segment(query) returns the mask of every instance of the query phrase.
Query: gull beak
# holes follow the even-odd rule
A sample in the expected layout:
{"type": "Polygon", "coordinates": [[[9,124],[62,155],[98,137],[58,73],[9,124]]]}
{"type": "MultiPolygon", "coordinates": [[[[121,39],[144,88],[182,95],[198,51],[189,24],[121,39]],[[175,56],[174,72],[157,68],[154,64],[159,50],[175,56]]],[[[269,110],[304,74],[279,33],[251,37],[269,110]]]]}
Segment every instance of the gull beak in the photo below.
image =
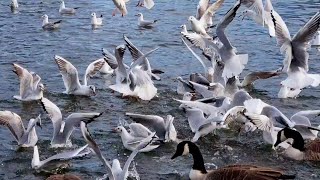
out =
{"type": "Polygon", "coordinates": [[[117,133],[118,132],[117,128],[113,128],[112,131],[113,133],[117,133]]]}

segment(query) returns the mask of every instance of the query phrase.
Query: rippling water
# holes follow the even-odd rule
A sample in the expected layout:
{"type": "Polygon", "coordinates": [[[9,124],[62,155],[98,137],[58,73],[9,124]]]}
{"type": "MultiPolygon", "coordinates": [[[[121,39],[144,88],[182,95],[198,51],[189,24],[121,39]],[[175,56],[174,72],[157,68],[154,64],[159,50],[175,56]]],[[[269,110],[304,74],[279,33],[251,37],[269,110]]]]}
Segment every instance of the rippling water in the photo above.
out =
{"type": "MultiPolygon", "coordinates": [[[[173,101],[172,97],[180,98],[175,92],[176,83],[173,79],[178,76],[187,77],[189,73],[202,71],[201,66],[181,42],[179,35],[180,31],[180,25],[187,23],[187,18],[195,13],[198,0],[173,0],[169,1],[157,0],[155,7],[151,10],[135,7],[137,0],[131,0],[127,6],[129,13],[125,18],[118,16],[110,17],[114,6],[111,0],[96,0],[92,1],[80,0],[67,0],[66,5],[73,7],[80,7],[75,16],[62,16],[58,15],[59,1],[41,0],[31,1],[21,0],[18,14],[10,13],[9,0],[0,2],[0,76],[2,84],[0,88],[0,104],[1,110],[9,110],[17,113],[25,120],[44,113],[38,103],[24,103],[14,100],[12,96],[18,94],[19,81],[12,71],[11,63],[18,63],[40,75],[47,88],[45,96],[55,103],[60,107],[63,114],[67,115],[72,112],[103,111],[107,109],[107,113],[97,121],[89,125],[92,133],[107,159],[119,158],[123,164],[130,152],[124,149],[119,136],[111,132],[120,119],[126,119],[123,114],[128,111],[133,112],[159,115],[164,116],[168,114],[175,116],[175,124],[180,138],[189,138],[193,135],[190,131],[183,112],[178,110],[178,103],[173,101]],[[83,76],[86,66],[92,61],[101,57],[101,47],[113,50],[115,46],[124,43],[122,39],[123,33],[127,35],[137,46],[146,51],[158,46],[162,48],[150,56],[151,66],[165,71],[160,82],[155,82],[160,96],[149,102],[138,102],[120,98],[106,87],[106,81],[101,77],[94,78],[91,82],[97,87],[97,96],[89,98],[69,96],[61,93],[64,89],[63,82],[53,58],[56,53],[71,61],[78,68],[80,76],[83,76]],[[41,16],[46,13],[52,21],[62,19],[63,23],[60,30],[52,32],[44,32],[41,27],[41,16]],[[136,16],[138,12],[144,13],[146,19],[159,19],[157,26],[152,29],[138,29],[136,16]],[[104,26],[96,30],[91,30],[90,15],[93,11],[104,15],[104,26]]],[[[209,135],[199,141],[199,145],[207,163],[215,163],[218,167],[234,163],[246,163],[283,168],[297,175],[299,179],[320,179],[319,163],[299,162],[286,159],[272,151],[262,143],[262,137],[260,133],[256,133],[238,138],[232,133],[225,131],[219,131],[217,136],[209,135]],[[234,150],[226,149],[225,145],[231,146],[234,150]]],[[[228,27],[227,34],[231,42],[240,52],[249,54],[249,62],[242,75],[255,70],[273,70],[280,67],[283,59],[274,39],[269,38],[266,29],[257,25],[251,21],[242,21],[238,18],[228,27]]],[[[166,144],[153,152],[140,154],[136,158],[137,169],[142,179],[180,179],[187,176],[192,163],[191,158],[179,158],[173,161],[169,160],[175,149],[175,144],[166,144]]],[[[17,151],[16,143],[8,130],[2,126],[0,130],[0,179],[42,179],[47,177],[43,174],[38,174],[31,169],[32,149],[17,151]]],[[[282,76],[268,80],[257,82],[254,89],[250,94],[276,106],[289,116],[298,111],[308,109],[319,109],[320,88],[309,88],[304,90],[298,99],[289,99],[283,100],[277,99],[280,81],[286,77],[282,76]]],[[[320,0],[280,0],[273,2],[275,8],[285,21],[292,35],[297,32],[304,23],[320,9],[320,0]]],[[[94,155],[87,158],[69,161],[72,166],[68,172],[80,175],[85,179],[92,179],[105,173],[105,169],[94,155]]],[[[47,157],[54,154],[56,150],[47,150],[52,133],[52,125],[50,120],[43,115],[43,129],[37,130],[40,137],[38,144],[41,158],[47,157]]],[[[310,72],[319,73],[319,55],[315,49],[310,49],[310,72]]],[[[234,0],[226,0],[216,19],[220,18],[233,4],[234,0]]],[[[80,145],[84,144],[80,131],[75,131],[72,137],[74,144],[80,145]]],[[[130,61],[130,56],[127,52],[126,61],[130,61]]],[[[316,118],[313,123],[318,124],[316,118]]]]}

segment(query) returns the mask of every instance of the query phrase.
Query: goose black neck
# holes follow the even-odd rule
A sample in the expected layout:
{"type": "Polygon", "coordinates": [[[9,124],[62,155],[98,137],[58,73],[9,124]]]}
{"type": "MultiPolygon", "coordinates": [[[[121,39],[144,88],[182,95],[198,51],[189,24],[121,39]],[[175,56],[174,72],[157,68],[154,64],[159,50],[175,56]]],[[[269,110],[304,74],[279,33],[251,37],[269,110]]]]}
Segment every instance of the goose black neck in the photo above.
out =
{"type": "Polygon", "coordinates": [[[208,173],[207,172],[205,168],[204,163],[203,157],[199,149],[195,144],[191,143],[187,144],[189,145],[189,152],[193,157],[194,162],[192,168],[192,169],[201,171],[204,174],[208,173]]]}
{"type": "Polygon", "coordinates": [[[302,136],[298,131],[290,129],[287,129],[285,132],[285,136],[288,138],[292,138],[293,140],[292,147],[297,149],[301,151],[304,151],[305,149],[304,144],[305,146],[304,140],[302,136]]]}

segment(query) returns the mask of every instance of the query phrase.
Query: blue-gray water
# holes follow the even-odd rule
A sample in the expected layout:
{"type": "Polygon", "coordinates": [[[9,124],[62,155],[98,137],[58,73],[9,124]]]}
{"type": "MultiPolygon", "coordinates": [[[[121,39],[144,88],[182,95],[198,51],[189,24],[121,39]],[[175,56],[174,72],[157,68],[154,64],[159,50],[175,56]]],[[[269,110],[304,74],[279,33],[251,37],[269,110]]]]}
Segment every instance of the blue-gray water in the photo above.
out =
{"type": "MultiPolygon", "coordinates": [[[[18,63],[28,69],[38,73],[42,77],[42,81],[46,86],[45,96],[58,105],[65,116],[72,112],[107,111],[99,120],[88,125],[91,131],[107,159],[119,158],[123,165],[130,152],[125,150],[117,134],[112,133],[112,129],[118,124],[119,119],[126,119],[123,114],[128,111],[133,112],[159,115],[165,117],[168,113],[176,117],[174,123],[177,129],[179,138],[191,138],[192,134],[188,126],[185,116],[178,108],[178,103],[173,101],[172,97],[181,98],[175,93],[176,83],[173,79],[178,76],[187,77],[189,73],[202,71],[201,65],[197,61],[181,42],[180,37],[180,25],[187,23],[188,16],[195,14],[198,0],[156,0],[156,6],[151,10],[135,7],[137,0],[131,0],[127,6],[129,13],[125,18],[118,16],[110,17],[114,6],[111,0],[70,0],[66,1],[67,6],[80,7],[75,16],[62,16],[58,14],[59,1],[41,0],[20,0],[19,13],[15,14],[10,13],[9,0],[1,0],[0,5],[0,77],[2,84],[0,88],[0,110],[10,110],[20,115],[26,124],[29,119],[36,116],[40,113],[45,114],[37,103],[23,103],[11,97],[19,93],[19,84],[17,76],[12,72],[12,63],[18,63]],[[113,50],[115,46],[124,43],[122,37],[125,33],[139,48],[146,51],[158,46],[162,48],[150,56],[151,65],[155,68],[165,71],[160,82],[155,82],[158,92],[158,98],[154,98],[151,102],[137,102],[119,97],[106,87],[103,79],[99,76],[91,81],[97,88],[97,96],[91,98],[70,96],[62,94],[64,90],[63,82],[53,58],[55,54],[65,57],[77,67],[81,77],[90,62],[101,57],[101,47],[113,50]],[[43,31],[41,27],[41,18],[42,14],[48,14],[51,21],[63,19],[60,30],[52,32],[43,31]],[[136,16],[138,12],[144,13],[146,19],[159,19],[157,26],[152,29],[138,29],[136,16]],[[105,16],[104,24],[100,29],[92,30],[90,23],[90,15],[92,11],[105,16]]],[[[198,144],[205,157],[205,162],[222,166],[234,163],[245,163],[283,168],[298,175],[298,179],[320,179],[319,163],[299,162],[289,160],[268,149],[262,142],[261,134],[257,133],[242,137],[240,142],[234,134],[227,131],[218,131],[217,136],[209,135],[199,141],[198,144]],[[231,146],[234,150],[228,151],[223,145],[231,146]]],[[[254,70],[273,70],[280,67],[283,59],[274,39],[269,38],[266,29],[248,20],[242,21],[237,17],[228,28],[227,34],[231,42],[240,52],[249,54],[249,62],[242,75],[254,70]]],[[[191,167],[192,161],[190,157],[181,157],[173,161],[169,160],[175,149],[175,144],[166,144],[153,152],[140,154],[136,157],[137,169],[142,179],[181,179],[180,173],[186,175],[191,167]]],[[[17,151],[17,144],[7,128],[0,127],[0,179],[45,179],[45,175],[37,173],[31,169],[32,149],[17,151]]],[[[254,89],[250,94],[263,100],[277,107],[290,117],[294,112],[307,109],[319,109],[320,88],[310,88],[303,90],[300,98],[283,100],[277,99],[280,81],[286,77],[282,76],[268,80],[257,82],[254,89]]],[[[275,8],[285,21],[292,35],[312,16],[320,9],[320,2],[316,0],[279,0],[273,2],[275,8]]],[[[103,176],[105,169],[94,155],[82,159],[69,161],[72,166],[68,171],[81,176],[85,179],[92,179],[103,176]]],[[[40,154],[41,159],[53,155],[55,150],[47,149],[52,135],[52,125],[49,119],[43,114],[43,129],[38,129],[40,154]]],[[[309,62],[310,72],[319,73],[319,55],[315,49],[311,49],[309,62]]],[[[221,18],[232,5],[233,0],[227,0],[217,14],[215,19],[221,18]]],[[[74,144],[80,145],[84,144],[80,131],[75,131],[72,138],[74,144]]],[[[130,54],[126,53],[126,61],[130,61],[130,54]]],[[[319,124],[315,118],[312,123],[319,124]]]]}

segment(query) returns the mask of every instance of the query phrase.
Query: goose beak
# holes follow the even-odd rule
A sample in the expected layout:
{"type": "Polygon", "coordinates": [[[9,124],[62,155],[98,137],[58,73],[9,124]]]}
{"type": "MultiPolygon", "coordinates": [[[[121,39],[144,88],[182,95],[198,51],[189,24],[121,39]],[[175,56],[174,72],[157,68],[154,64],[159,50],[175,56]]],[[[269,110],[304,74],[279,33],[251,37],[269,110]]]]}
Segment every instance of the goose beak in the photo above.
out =
{"type": "Polygon", "coordinates": [[[174,159],[179,156],[178,153],[176,153],[170,158],[173,159],[174,159]]]}

